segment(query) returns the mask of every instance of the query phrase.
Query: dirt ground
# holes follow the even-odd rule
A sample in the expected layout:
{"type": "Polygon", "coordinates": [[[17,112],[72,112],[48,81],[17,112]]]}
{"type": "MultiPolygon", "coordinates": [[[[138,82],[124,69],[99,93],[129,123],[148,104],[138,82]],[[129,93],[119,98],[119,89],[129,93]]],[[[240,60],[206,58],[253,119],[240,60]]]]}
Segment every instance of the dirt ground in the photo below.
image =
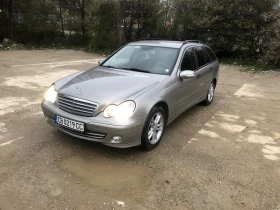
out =
{"type": "Polygon", "coordinates": [[[56,80],[72,73],[94,67],[102,57],[81,52],[66,50],[44,50],[40,51],[0,51],[0,210],[19,209],[129,209],[135,210],[156,209],[179,209],[183,210],[194,209],[265,209],[280,210],[280,73],[271,72],[254,74],[239,71],[237,66],[221,66],[215,101],[208,107],[198,105],[183,114],[169,126],[159,147],[151,152],[145,152],[138,148],[124,149],[117,149],[73,138],[57,130],[46,123],[40,107],[46,89],[56,80]]]}

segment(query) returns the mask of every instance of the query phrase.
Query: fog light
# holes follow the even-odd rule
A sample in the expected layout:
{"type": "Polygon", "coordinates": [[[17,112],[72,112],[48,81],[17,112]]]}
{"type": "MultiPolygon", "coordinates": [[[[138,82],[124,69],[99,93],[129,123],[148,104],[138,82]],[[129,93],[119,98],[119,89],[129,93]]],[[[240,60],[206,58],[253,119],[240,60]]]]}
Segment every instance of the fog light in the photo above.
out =
{"type": "Polygon", "coordinates": [[[122,138],[123,137],[118,136],[114,136],[111,141],[111,143],[120,143],[122,138]]]}

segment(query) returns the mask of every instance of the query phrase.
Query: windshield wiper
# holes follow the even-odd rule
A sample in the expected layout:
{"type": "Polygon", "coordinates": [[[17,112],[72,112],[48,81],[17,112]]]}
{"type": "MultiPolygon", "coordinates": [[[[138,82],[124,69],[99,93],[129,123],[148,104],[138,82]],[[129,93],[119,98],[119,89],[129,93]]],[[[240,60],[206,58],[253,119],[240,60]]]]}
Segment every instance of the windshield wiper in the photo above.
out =
{"type": "Polygon", "coordinates": [[[108,66],[101,66],[104,67],[118,69],[127,70],[141,72],[146,73],[150,73],[150,71],[140,69],[136,68],[124,68],[120,67],[108,66]]]}
{"type": "Polygon", "coordinates": [[[111,66],[101,66],[104,67],[117,69],[117,67],[111,66]]]}
{"type": "Polygon", "coordinates": [[[121,69],[134,71],[146,73],[150,73],[150,71],[140,69],[136,68],[119,68],[121,69]]]}

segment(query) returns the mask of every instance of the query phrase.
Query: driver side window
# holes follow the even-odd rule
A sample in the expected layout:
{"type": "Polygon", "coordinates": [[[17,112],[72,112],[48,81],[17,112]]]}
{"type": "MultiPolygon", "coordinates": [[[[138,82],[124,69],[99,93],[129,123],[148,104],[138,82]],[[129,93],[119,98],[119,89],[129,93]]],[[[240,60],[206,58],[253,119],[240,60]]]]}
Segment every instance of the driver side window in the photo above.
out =
{"type": "Polygon", "coordinates": [[[193,70],[193,71],[197,69],[196,60],[195,55],[194,48],[188,48],[185,52],[181,65],[181,71],[189,70],[193,70]]]}

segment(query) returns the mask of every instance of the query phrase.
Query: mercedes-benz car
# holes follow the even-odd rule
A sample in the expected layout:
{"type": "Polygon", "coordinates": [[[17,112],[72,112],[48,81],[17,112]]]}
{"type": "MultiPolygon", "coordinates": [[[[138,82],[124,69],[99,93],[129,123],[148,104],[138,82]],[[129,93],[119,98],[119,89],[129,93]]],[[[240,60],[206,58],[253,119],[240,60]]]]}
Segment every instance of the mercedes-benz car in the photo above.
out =
{"type": "Polygon", "coordinates": [[[219,63],[213,51],[206,45],[198,41],[151,41],[147,40],[129,43],[115,52],[104,61],[98,61],[99,65],[89,70],[74,74],[54,82],[48,90],[41,105],[47,122],[62,131],[70,135],[81,139],[98,142],[113,147],[126,148],[140,145],[144,148],[150,150],[158,146],[163,136],[166,126],[189,108],[201,102],[209,106],[214,98],[214,94],[218,79],[219,63]]]}

